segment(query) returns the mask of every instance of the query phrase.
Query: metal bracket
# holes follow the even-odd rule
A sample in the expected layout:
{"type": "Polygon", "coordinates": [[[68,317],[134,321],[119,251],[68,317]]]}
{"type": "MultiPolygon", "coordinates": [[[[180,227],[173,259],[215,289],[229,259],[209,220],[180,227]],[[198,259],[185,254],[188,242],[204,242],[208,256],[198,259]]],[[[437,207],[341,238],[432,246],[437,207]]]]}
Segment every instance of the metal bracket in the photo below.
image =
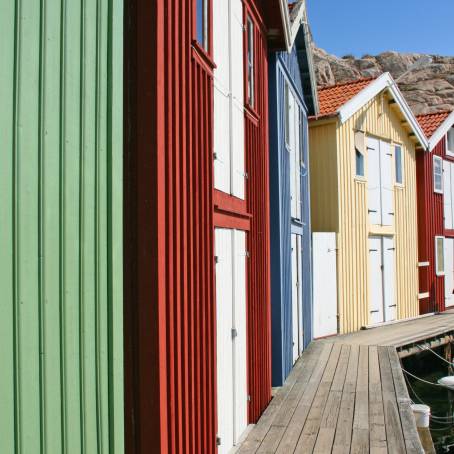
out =
{"type": "Polygon", "coordinates": [[[216,256],[214,256],[214,260],[216,264],[219,263],[219,258],[216,254],[216,256]]]}
{"type": "Polygon", "coordinates": [[[216,436],[216,446],[221,446],[221,438],[218,436],[216,436]]]}
{"type": "Polygon", "coordinates": [[[238,332],[236,328],[232,328],[231,331],[231,333],[232,339],[236,338],[238,336],[238,332]]]}

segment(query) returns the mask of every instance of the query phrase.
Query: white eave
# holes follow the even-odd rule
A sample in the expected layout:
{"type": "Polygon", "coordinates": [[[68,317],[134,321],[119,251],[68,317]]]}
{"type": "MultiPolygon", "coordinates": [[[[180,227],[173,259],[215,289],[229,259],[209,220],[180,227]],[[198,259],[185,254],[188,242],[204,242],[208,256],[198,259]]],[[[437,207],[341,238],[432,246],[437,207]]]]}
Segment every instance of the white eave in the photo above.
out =
{"type": "Polygon", "coordinates": [[[444,137],[448,132],[450,128],[454,126],[454,111],[449,114],[449,115],[444,121],[437,129],[434,133],[429,140],[429,145],[428,147],[429,151],[432,151],[444,137]]]}
{"type": "Polygon", "coordinates": [[[383,91],[386,90],[390,93],[396,104],[400,109],[406,121],[422,147],[427,150],[429,143],[422,129],[397,85],[390,73],[386,72],[373,81],[350,100],[338,109],[337,113],[342,125],[361,108],[383,91]]]}
{"type": "Polygon", "coordinates": [[[291,52],[293,45],[299,30],[300,25],[304,21],[306,6],[306,0],[300,0],[301,5],[299,7],[297,15],[292,22],[289,11],[288,0],[280,0],[280,7],[286,46],[288,52],[291,52]]]}

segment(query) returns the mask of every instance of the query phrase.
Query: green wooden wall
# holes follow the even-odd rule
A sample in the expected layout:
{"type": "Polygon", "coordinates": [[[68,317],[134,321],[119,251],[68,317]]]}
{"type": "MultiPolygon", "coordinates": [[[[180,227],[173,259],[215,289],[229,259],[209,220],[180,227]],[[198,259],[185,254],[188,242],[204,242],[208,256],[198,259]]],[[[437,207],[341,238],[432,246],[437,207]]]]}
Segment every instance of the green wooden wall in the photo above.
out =
{"type": "Polygon", "coordinates": [[[0,0],[0,361],[0,453],[114,453],[123,451],[122,230],[122,60],[123,13],[121,0],[0,0]]]}

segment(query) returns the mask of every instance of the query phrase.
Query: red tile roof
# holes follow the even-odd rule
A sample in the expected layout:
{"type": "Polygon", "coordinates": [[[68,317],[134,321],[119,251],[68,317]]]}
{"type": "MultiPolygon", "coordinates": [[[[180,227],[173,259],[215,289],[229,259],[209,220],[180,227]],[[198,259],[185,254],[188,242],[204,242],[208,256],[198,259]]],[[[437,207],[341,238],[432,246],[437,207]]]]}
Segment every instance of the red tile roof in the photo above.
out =
{"type": "Polygon", "coordinates": [[[416,117],[424,132],[426,136],[430,139],[436,131],[446,119],[450,115],[450,111],[444,111],[442,112],[438,112],[416,116],[416,117]]]}
{"type": "Polygon", "coordinates": [[[376,78],[363,78],[358,80],[337,84],[333,86],[319,88],[318,93],[320,112],[319,116],[317,118],[334,115],[340,107],[350,100],[372,82],[376,78]]]}

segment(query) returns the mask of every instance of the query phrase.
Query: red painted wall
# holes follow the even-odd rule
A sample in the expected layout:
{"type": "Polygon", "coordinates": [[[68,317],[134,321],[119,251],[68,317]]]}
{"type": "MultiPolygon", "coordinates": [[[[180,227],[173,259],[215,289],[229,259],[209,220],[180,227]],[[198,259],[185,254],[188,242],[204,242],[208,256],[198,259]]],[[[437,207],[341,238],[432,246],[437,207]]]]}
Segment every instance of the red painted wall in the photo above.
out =
{"type": "Polygon", "coordinates": [[[246,168],[248,175],[245,202],[213,191],[213,63],[210,59],[211,45],[207,55],[195,42],[195,1],[179,0],[158,1],[132,0],[125,3],[124,188],[124,264],[125,394],[125,436],[127,453],[171,453],[210,454],[216,452],[216,357],[214,261],[213,239],[215,225],[247,230],[250,259],[248,263],[248,345],[249,421],[255,422],[271,399],[269,218],[268,207],[268,73],[266,32],[257,0],[245,0],[245,7],[256,23],[256,110],[245,112],[246,168]]]}
{"type": "Polygon", "coordinates": [[[137,0],[125,3],[125,160],[124,165],[125,187],[125,268],[124,272],[125,304],[125,412],[126,452],[131,453],[215,453],[215,323],[213,253],[212,98],[212,67],[210,61],[195,49],[192,42],[194,34],[194,3],[183,0],[169,0],[162,2],[137,0]]]}
{"type": "Polygon", "coordinates": [[[429,292],[430,297],[420,300],[420,314],[439,311],[444,311],[445,307],[444,302],[444,278],[435,275],[435,236],[444,235],[443,202],[443,195],[434,192],[433,187],[433,154],[440,156],[445,155],[445,142],[443,139],[435,148],[432,153],[418,151],[417,156],[417,183],[418,223],[418,235],[419,262],[429,262],[429,267],[419,267],[419,292],[424,293],[429,292]]]}

